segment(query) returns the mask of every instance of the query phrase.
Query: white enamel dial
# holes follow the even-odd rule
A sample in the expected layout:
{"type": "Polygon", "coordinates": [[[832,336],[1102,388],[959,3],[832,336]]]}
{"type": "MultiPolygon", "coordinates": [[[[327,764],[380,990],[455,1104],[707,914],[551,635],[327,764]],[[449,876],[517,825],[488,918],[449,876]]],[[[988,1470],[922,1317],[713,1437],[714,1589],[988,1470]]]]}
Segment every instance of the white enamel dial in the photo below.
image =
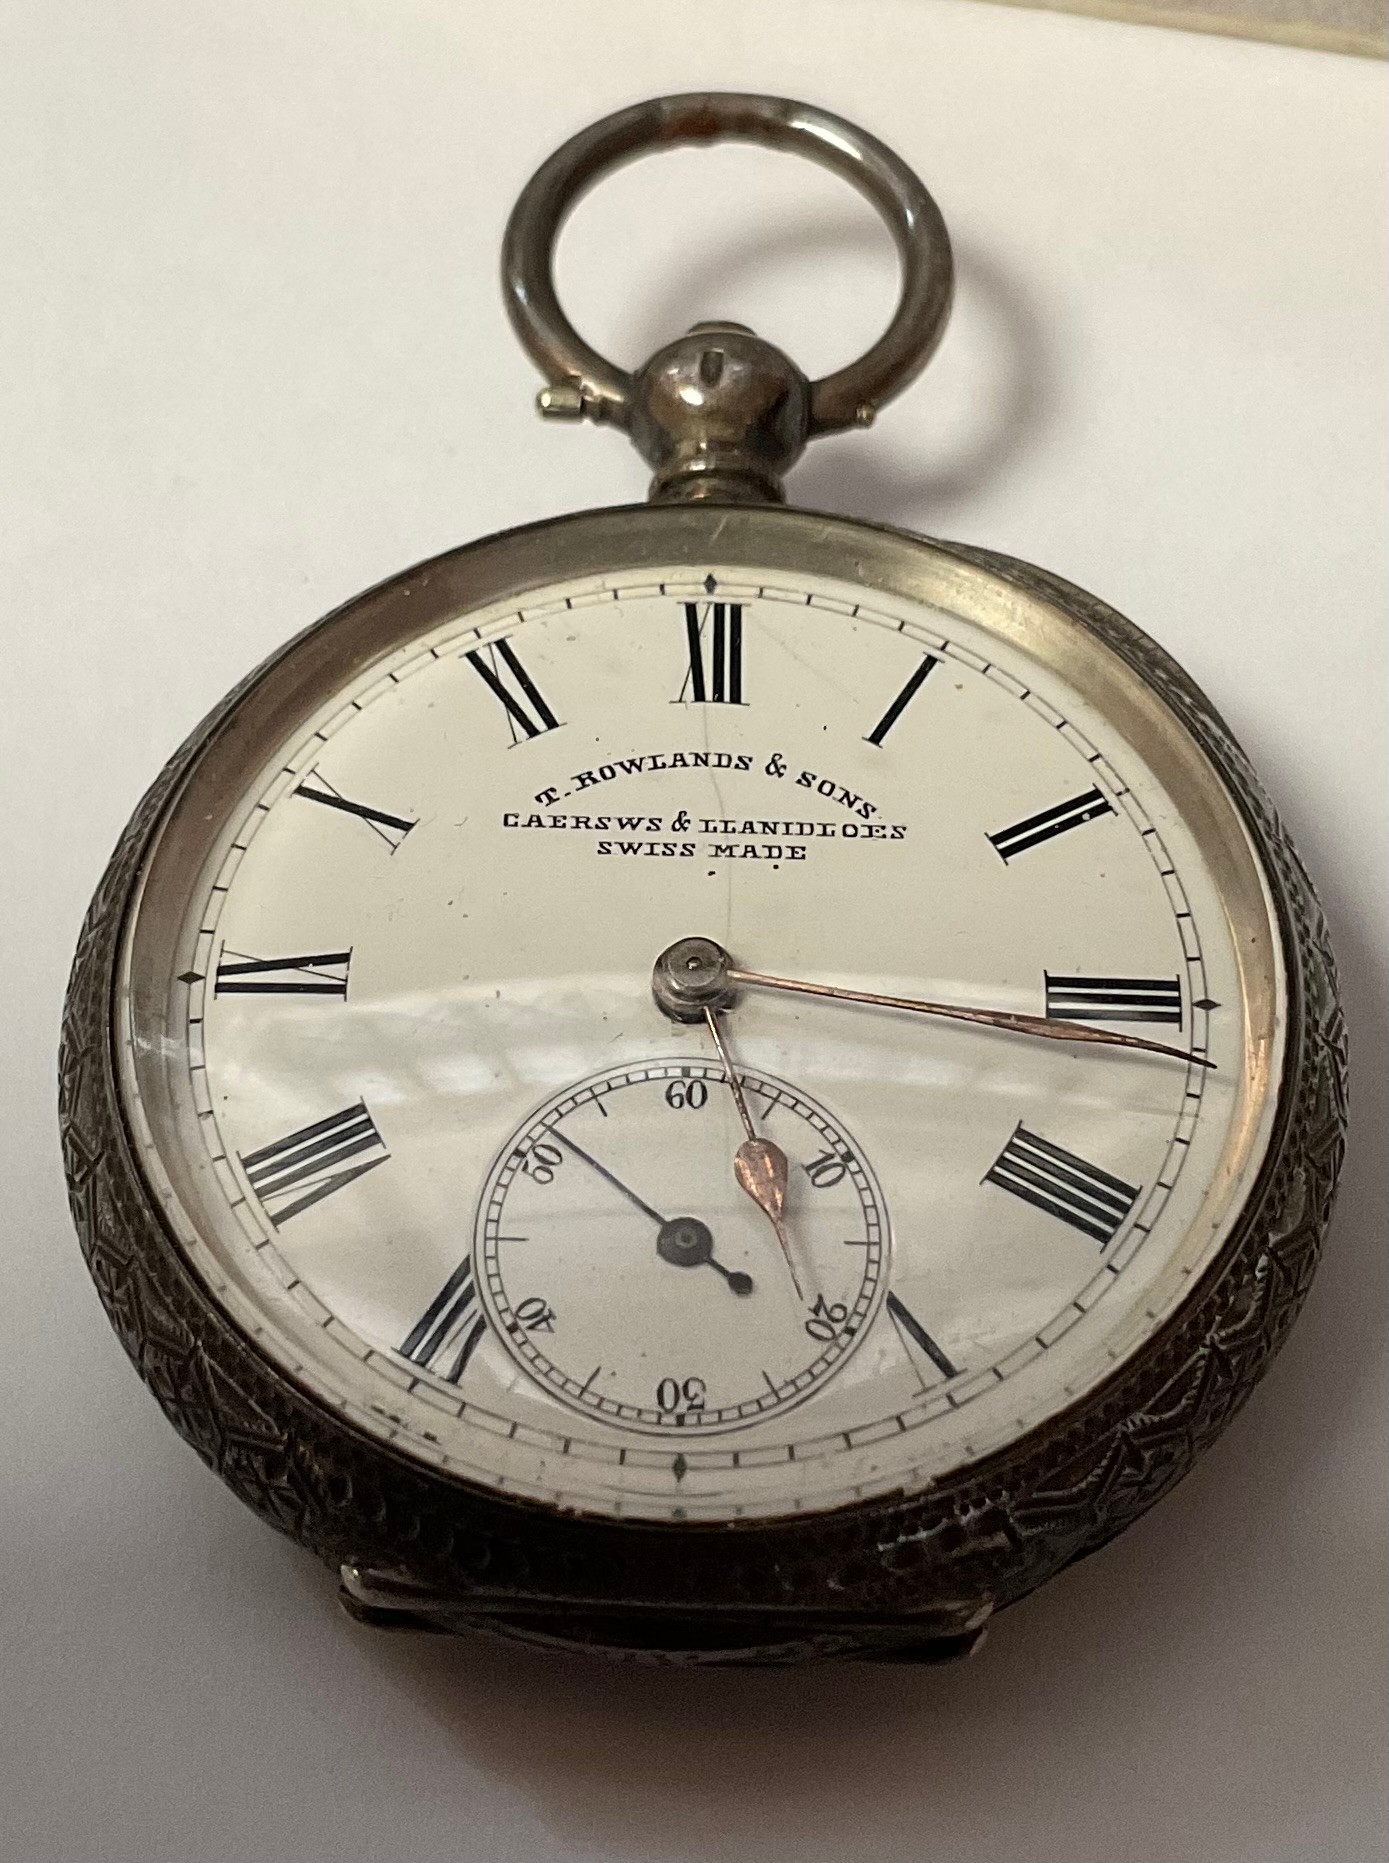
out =
{"type": "Polygon", "coordinates": [[[125,1094],[146,1170],[197,1270],[268,1356],[361,1428],[469,1480],[569,1507],[659,1519],[777,1515],[923,1484],[1050,1418],[1134,1351],[1179,1304],[1228,1231],[1264,1154],[1282,1034],[1277,949],[1262,887],[1231,907],[1229,805],[1219,828],[1166,785],[1138,723],[1100,705],[1076,671],[951,604],[867,589],[848,577],[715,561],[570,577],[493,606],[462,606],[292,706],[265,753],[224,772],[196,862],[148,887],[179,906],[136,909],[120,1006],[125,1094]],[[719,1020],[757,1132],[786,1159],[783,1234],[734,1177],[745,1128],[708,1028],[662,1015],[650,988],[657,956],[690,936],[715,940],[748,971],[1080,1024],[1162,1042],[1176,1054],[1059,1041],[862,1005],[747,987],[719,1020]]]}

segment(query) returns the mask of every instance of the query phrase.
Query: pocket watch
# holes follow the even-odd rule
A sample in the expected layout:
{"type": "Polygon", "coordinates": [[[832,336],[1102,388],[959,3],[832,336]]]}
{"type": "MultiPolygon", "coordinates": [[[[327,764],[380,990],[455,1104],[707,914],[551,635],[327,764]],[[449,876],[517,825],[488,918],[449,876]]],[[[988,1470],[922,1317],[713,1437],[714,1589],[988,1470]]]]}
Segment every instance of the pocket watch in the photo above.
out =
{"type": "Polygon", "coordinates": [[[1230,730],[1191,679],[1144,633],[1080,589],[1011,557],[785,505],[781,479],[811,438],[862,425],[929,360],[951,304],[951,247],[931,195],[879,140],[820,108],[759,95],[662,97],[606,117],[562,146],[523,190],[505,235],[502,276],[511,322],[546,379],[540,411],[623,428],[654,471],[649,503],[528,525],[437,556],[355,599],[272,655],[194,731],[138,807],[95,894],[70,978],[60,1072],[66,1172],[81,1245],[115,1330],[176,1428],[244,1501],[331,1566],[348,1610],[367,1623],[502,1634],[653,1660],[772,1662],[827,1655],[931,1661],[969,1652],[994,1614],[1126,1527],[1186,1472],[1248,1396],[1299,1309],[1317,1258],[1343,1149],[1345,1042],[1325,924],[1305,871],[1230,730]],[[554,293],[552,247],[567,209],[606,170],[650,150],[729,137],[806,155],[853,183],[884,217],[901,256],[901,299],[885,335],[855,364],[814,382],[742,324],[701,323],[628,374],[578,337],[554,293]]]}

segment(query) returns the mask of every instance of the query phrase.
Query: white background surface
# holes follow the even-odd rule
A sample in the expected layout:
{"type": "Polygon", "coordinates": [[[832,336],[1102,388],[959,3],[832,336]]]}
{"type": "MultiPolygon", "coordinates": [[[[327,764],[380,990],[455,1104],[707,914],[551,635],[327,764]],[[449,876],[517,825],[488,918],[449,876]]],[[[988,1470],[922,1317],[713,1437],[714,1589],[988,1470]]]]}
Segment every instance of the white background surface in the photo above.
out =
{"type": "MultiPolygon", "coordinates": [[[[509,1],[149,0],[43,6],[0,5],[0,625],[4,639],[3,1296],[0,1301],[0,1856],[13,1861],[539,1863],[598,1858],[674,1863],[1375,1863],[1384,1856],[1385,725],[1382,68],[1355,60],[946,0],[509,1]],[[1337,1223],[1304,1320],[1246,1412],[1180,1491],[1113,1546],[1001,1620],[979,1658],[958,1670],[685,1675],[606,1670],[505,1649],[373,1636],[339,1615],[328,1576],[244,1511],[177,1440],[129,1370],[86,1279],[66,1214],[54,1124],[54,1052],[64,975],[88,895],[142,787],[193,722],[270,646],[362,586],[468,536],[568,508],[641,496],[642,467],[614,434],[541,425],[528,410],[535,379],[504,326],[493,276],[503,218],[530,169],[575,127],[642,94],[710,85],[797,93],[864,122],[923,172],[956,235],[962,282],[953,330],[929,374],[867,434],[821,444],[793,481],[798,499],[1006,548],[1100,592],[1172,648],[1212,694],[1265,774],[1323,889],[1341,957],[1354,1047],[1356,1128],[1337,1223]]],[[[727,152],[671,155],[622,175],[578,213],[560,278],[582,326],[631,362],[702,314],[741,316],[819,371],[871,338],[891,299],[890,249],[854,196],[803,164],[727,152]]]]}

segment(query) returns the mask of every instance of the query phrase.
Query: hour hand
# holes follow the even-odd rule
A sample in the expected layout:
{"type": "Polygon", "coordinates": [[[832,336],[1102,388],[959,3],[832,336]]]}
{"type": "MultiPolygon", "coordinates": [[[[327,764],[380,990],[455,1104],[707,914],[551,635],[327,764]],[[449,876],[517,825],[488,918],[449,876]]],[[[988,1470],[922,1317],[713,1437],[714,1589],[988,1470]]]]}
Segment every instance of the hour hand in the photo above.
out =
{"type": "Polygon", "coordinates": [[[774,1142],[762,1137],[751,1136],[740,1145],[734,1159],[734,1175],[740,1186],[765,1212],[776,1225],[783,1216],[789,1169],[786,1153],[774,1142]]]}
{"type": "Polygon", "coordinates": [[[734,1155],[734,1176],[739,1185],[767,1216],[773,1225],[798,1296],[804,1298],[784,1219],[784,1207],[790,1166],[785,1153],[774,1141],[758,1136],[714,1009],[705,1010],[706,1023],[722,1062],[726,1078],[747,1136],[734,1155]]]}

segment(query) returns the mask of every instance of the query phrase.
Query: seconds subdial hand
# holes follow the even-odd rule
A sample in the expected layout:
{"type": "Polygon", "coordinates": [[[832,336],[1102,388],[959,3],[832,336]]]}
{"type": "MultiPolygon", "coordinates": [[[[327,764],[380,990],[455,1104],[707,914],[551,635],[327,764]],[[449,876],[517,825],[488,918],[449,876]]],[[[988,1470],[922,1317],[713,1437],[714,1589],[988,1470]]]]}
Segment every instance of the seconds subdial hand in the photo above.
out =
{"type": "Polygon", "coordinates": [[[729,1269],[714,1257],[712,1235],[707,1226],[694,1217],[665,1218],[610,1170],[570,1138],[557,1125],[544,1128],[572,1153],[584,1162],[658,1226],[657,1250],[662,1259],[676,1266],[689,1267],[708,1265],[718,1273],[735,1295],[745,1296],[753,1292],[752,1277],[743,1272],[729,1269]]]}
{"type": "Polygon", "coordinates": [[[734,1175],[739,1185],[768,1217],[774,1228],[798,1296],[805,1299],[794,1261],[783,1214],[790,1167],[785,1152],[776,1143],[758,1135],[713,1008],[706,1008],[704,1019],[715,1044],[747,1136],[734,1155],[734,1175]]]}

